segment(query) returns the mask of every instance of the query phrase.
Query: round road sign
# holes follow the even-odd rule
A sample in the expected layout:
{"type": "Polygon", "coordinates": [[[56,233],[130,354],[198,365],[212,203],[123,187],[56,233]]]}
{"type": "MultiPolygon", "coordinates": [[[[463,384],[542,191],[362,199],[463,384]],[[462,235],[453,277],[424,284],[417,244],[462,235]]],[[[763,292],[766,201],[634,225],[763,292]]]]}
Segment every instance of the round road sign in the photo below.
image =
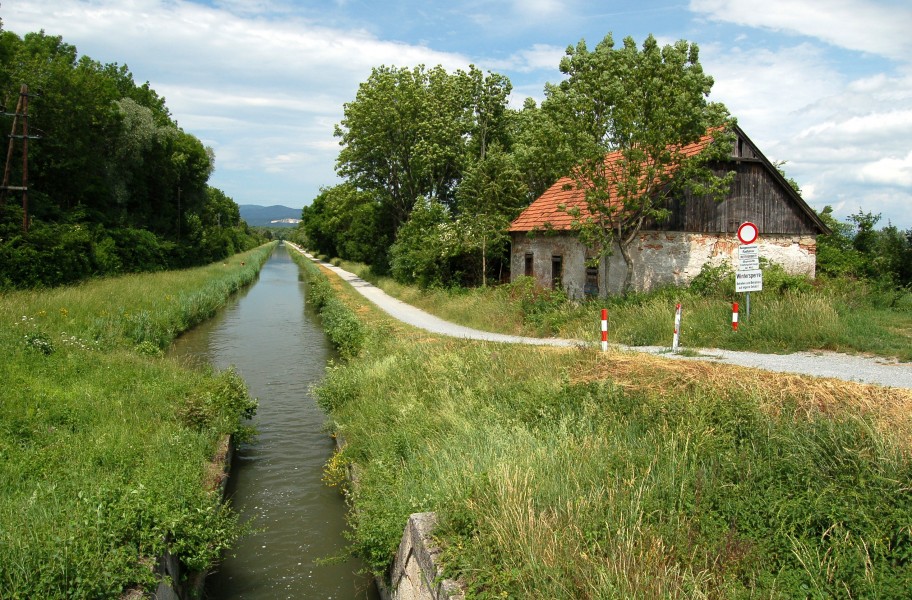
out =
{"type": "Polygon", "coordinates": [[[754,243],[759,238],[759,230],[757,226],[751,222],[745,222],[740,225],[737,234],[738,238],[741,243],[747,245],[754,243]]]}

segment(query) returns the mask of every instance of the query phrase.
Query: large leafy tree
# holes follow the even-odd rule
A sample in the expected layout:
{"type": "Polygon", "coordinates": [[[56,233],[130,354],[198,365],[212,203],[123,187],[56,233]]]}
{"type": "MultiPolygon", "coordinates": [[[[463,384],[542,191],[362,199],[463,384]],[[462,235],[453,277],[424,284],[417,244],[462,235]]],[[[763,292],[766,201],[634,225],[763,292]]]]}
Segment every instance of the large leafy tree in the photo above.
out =
{"type": "Polygon", "coordinates": [[[465,255],[478,261],[478,272],[481,276],[474,279],[486,286],[490,259],[502,258],[506,255],[509,237],[507,231],[510,222],[527,202],[527,189],[523,182],[522,174],[513,161],[513,157],[495,142],[485,152],[483,158],[473,162],[465,171],[456,193],[458,212],[455,223],[465,255]]]}
{"type": "Polygon", "coordinates": [[[624,291],[630,289],[634,266],[630,248],[644,224],[661,221],[669,216],[669,202],[685,193],[720,196],[729,188],[730,178],[715,175],[712,168],[730,152],[730,141],[725,128],[730,119],[724,106],[707,101],[714,80],[703,71],[698,59],[698,46],[682,41],[661,47],[651,34],[640,48],[630,36],[617,48],[610,33],[591,52],[583,41],[568,48],[559,68],[568,77],[558,85],[548,86],[543,109],[551,115],[579,163],[572,171],[578,187],[585,192],[585,207],[570,208],[583,241],[593,249],[598,260],[611,255],[616,243],[626,263],[624,291]],[[714,140],[696,157],[685,151],[687,146],[700,142],[709,130],[714,140]],[[612,152],[612,160],[605,159],[612,152]]]}
{"type": "MultiPolygon", "coordinates": [[[[512,144],[510,153],[514,163],[520,171],[527,190],[527,204],[542,194],[555,182],[577,164],[577,157],[561,124],[562,120],[555,115],[549,115],[545,108],[537,106],[533,99],[527,98],[521,111],[510,113],[509,123],[510,137],[512,144]]],[[[554,103],[547,105],[553,108],[554,103]]]]}
{"type": "Polygon", "coordinates": [[[440,66],[430,69],[420,66],[413,68],[377,67],[361,85],[354,100],[344,106],[344,118],[334,131],[342,146],[337,161],[337,173],[359,189],[373,193],[380,201],[383,223],[388,225],[387,235],[392,239],[401,225],[407,221],[418,198],[434,200],[452,212],[457,211],[456,190],[467,168],[485,159],[491,145],[506,143],[507,98],[511,89],[509,80],[499,74],[485,74],[473,66],[467,71],[448,72],[440,66]]]}
{"type": "Polygon", "coordinates": [[[860,210],[843,222],[836,220],[831,206],[826,206],[819,215],[830,230],[829,234],[818,236],[817,272],[824,275],[871,279],[889,285],[907,286],[912,285],[912,229],[901,231],[890,223],[878,230],[876,226],[882,215],[860,210]]]}
{"type": "Polygon", "coordinates": [[[336,186],[324,188],[311,204],[302,208],[302,220],[299,226],[309,247],[322,253],[356,261],[364,262],[382,268],[386,263],[386,249],[390,242],[384,235],[379,221],[380,207],[373,194],[359,190],[350,183],[343,183],[336,186]]]}
{"type": "Polygon", "coordinates": [[[420,66],[413,69],[382,67],[374,68],[368,80],[360,85],[355,100],[344,105],[344,118],[334,131],[342,147],[337,160],[337,172],[360,189],[377,193],[381,197],[384,208],[392,217],[392,225],[395,230],[407,220],[417,198],[425,195],[447,202],[459,173],[458,166],[461,157],[466,107],[457,94],[458,89],[440,66],[429,71],[420,66]]]}
{"type": "Polygon", "coordinates": [[[83,217],[110,226],[144,227],[164,236],[176,237],[184,214],[200,213],[206,200],[207,181],[213,169],[213,153],[195,137],[182,131],[172,119],[162,99],[147,84],[136,85],[127,66],[101,63],[79,54],[74,46],[44,32],[30,33],[21,38],[9,31],[0,33],[0,95],[9,108],[15,105],[20,85],[25,82],[34,95],[29,104],[30,124],[42,138],[29,146],[29,178],[35,218],[50,222],[83,217]]]}
{"type": "MultiPolygon", "coordinates": [[[[213,152],[192,135],[180,129],[169,114],[164,101],[148,84],[137,85],[127,66],[100,63],[78,53],[75,47],[43,31],[22,36],[0,30],[0,100],[10,111],[16,106],[22,84],[29,88],[29,133],[41,137],[28,146],[29,220],[16,202],[0,203],[0,288],[68,283],[93,275],[197,264],[258,243],[243,226],[234,223],[233,201],[206,186],[214,165],[213,152]]],[[[17,181],[23,176],[20,154],[11,163],[10,181],[17,181]]],[[[0,127],[10,131],[12,117],[2,117],[0,127]]]]}

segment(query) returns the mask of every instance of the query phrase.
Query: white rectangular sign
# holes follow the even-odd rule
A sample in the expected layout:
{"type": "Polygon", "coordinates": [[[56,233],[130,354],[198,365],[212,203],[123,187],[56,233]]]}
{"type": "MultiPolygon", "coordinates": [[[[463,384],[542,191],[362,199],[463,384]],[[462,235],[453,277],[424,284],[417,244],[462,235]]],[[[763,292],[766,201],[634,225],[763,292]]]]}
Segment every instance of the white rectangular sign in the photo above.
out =
{"type": "Polygon", "coordinates": [[[762,271],[759,269],[754,269],[752,270],[736,271],[736,293],[756,291],[762,291],[762,271]]]}
{"type": "Polygon", "coordinates": [[[738,256],[740,261],[746,258],[754,258],[759,259],[759,247],[756,245],[740,245],[738,251],[738,256]]]}
{"type": "Polygon", "coordinates": [[[743,257],[739,259],[738,269],[739,271],[756,270],[760,268],[759,257],[743,257]]]}

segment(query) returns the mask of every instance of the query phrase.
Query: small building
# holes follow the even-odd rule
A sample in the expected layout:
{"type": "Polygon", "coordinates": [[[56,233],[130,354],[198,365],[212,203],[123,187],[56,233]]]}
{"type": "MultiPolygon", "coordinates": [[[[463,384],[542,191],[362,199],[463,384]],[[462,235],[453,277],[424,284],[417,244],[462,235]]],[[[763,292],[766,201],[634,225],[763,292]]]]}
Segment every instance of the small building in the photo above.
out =
{"type": "MultiPolygon", "coordinates": [[[[816,235],[830,232],[822,221],[740,128],[736,126],[731,161],[724,169],[735,171],[735,179],[728,195],[721,202],[707,197],[688,197],[669,202],[670,217],[662,223],[645,225],[630,249],[634,266],[632,289],[644,291],[666,285],[688,284],[707,263],[716,266],[725,261],[736,265],[738,245],[737,230],[742,223],[749,221],[758,226],[760,234],[757,244],[760,256],[783,267],[787,272],[814,277],[816,266],[816,235]]],[[[610,259],[603,259],[597,267],[587,265],[594,253],[582,244],[572,226],[573,217],[566,211],[578,206],[585,214],[585,193],[570,176],[560,179],[533,202],[511,224],[511,279],[524,275],[535,277],[539,284],[546,287],[563,287],[570,297],[580,298],[586,295],[604,295],[621,292],[627,267],[616,244],[610,259]],[[605,268],[607,260],[611,261],[606,282],[605,268]]],[[[612,153],[605,158],[608,162],[620,154],[612,153]]]]}

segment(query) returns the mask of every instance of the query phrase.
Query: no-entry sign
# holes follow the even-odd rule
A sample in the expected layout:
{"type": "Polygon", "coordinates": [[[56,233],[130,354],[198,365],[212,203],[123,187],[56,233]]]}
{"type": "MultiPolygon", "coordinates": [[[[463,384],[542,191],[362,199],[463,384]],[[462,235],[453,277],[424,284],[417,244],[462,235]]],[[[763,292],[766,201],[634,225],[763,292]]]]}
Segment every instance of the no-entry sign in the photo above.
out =
{"type": "Polygon", "coordinates": [[[759,238],[759,229],[753,222],[744,222],[739,226],[737,234],[738,238],[741,243],[747,245],[752,244],[759,238]]]}

